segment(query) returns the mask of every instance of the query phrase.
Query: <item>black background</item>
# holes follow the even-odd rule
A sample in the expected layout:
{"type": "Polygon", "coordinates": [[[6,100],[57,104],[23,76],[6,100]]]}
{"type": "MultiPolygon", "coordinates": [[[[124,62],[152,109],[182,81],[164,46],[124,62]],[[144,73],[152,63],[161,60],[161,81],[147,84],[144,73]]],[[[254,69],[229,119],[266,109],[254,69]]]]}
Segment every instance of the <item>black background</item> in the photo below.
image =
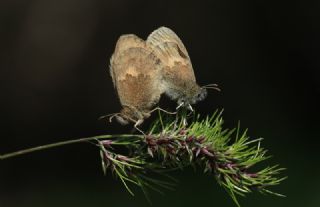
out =
{"type": "MultiPolygon", "coordinates": [[[[210,92],[206,100],[196,105],[195,109],[202,114],[210,114],[218,108],[224,108],[225,127],[234,127],[239,119],[243,128],[249,128],[250,137],[265,137],[263,144],[274,157],[265,164],[280,164],[287,169],[284,174],[290,177],[274,190],[289,196],[284,198],[254,194],[240,200],[243,206],[295,206],[314,207],[320,205],[320,171],[318,154],[319,146],[319,113],[320,71],[320,42],[319,1],[238,1],[234,0],[194,1],[161,1],[53,0],[24,1],[2,0],[0,4],[0,53],[1,135],[0,154],[32,146],[70,139],[106,133],[126,133],[130,130],[115,123],[109,124],[97,120],[98,116],[120,111],[120,105],[108,71],[108,63],[117,39],[121,34],[133,33],[145,39],[151,31],[163,25],[170,27],[181,37],[189,52],[199,84],[218,83],[222,89],[222,93],[210,92]]],[[[87,144],[77,144],[0,161],[0,207],[74,206],[149,206],[143,195],[138,189],[135,198],[129,195],[119,181],[114,180],[110,175],[103,177],[97,148],[87,144]]],[[[153,206],[235,206],[224,190],[215,183],[214,178],[191,170],[174,174],[180,181],[176,191],[168,191],[165,196],[153,194],[153,206]]],[[[166,100],[162,104],[174,107],[174,103],[166,100]]]]}

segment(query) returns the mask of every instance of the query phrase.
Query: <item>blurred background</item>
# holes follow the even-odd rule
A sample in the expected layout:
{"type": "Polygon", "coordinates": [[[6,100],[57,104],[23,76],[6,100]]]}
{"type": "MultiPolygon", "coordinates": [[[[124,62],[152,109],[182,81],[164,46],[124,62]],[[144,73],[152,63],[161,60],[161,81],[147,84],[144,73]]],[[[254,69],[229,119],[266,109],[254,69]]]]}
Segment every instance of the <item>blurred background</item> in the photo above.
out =
{"type": "MultiPolygon", "coordinates": [[[[210,92],[206,100],[196,105],[195,109],[202,114],[211,114],[217,109],[224,108],[225,126],[231,128],[240,120],[242,128],[249,128],[249,134],[251,138],[264,137],[263,145],[273,157],[264,164],[279,164],[287,169],[284,174],[290,177],[272,190],[288,195],[286,199],[255,193],[239,200],[244,207],[257,206],[298,206],[311,207],[320,206],[319,128],[320,62],[320,36],[319,1],[242,1],[230,0],[186,1],[62,0],[1,0],[0,5],[0,110],[0,130],[1,135],[0,154],[38,145],[99,134],[128,133],[130,128],[121,126],[115,122],[110,124],[98,120],[99,116],[120,111],[121,107],[107,68],[117,39],[122,34],[133,33],[145,39],[150,32],[163,25],[171,28],[179,35],[189,52],[199,84],[218,83],[223,92],[210,92]]],[[[89,144],[76,144],[0,161],[0,207],[107,206],[150,206],[138,188],[134,197],[130,196],[120,182],[113,179],[111,175],[103,176],[97,148],[89,144]]],[[[153,206],[235,206],[225,191],[217,185],[213,177],[189,169],[174,174],[180,181],[175,191],[167,191],[166,195],[152,194],[153,206]]],[[[163,99],[160,106],[174,108],[176,103],[163,99]]]]}

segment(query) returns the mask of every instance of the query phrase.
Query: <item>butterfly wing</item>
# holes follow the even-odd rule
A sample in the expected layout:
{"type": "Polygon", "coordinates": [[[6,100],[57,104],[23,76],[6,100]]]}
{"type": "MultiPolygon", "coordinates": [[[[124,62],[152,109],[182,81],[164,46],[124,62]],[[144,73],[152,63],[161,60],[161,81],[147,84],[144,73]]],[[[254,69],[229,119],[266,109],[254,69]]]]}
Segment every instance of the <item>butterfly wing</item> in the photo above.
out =
{"type": "Polygon", "coordinates": [[[145,48],[145,42],[134,34],[127,34],[129,35],[124,35],[120,36],[116,44],[115,50],[113,54],[110,59],[110,63],[109,67],[110,71],[110,75],[111,75],[114,86],[115,88],[117,83],[116,79],[117,75],[122,74],[126,72],[126,70],[122,68],[120,71],[119,68],[115,68],[114,63],[114,61],[119,62],[119,56],[124,52],[131,48],[145,48]]]}
{"type": "Polygon", "coordinates": [[[123,35],[118,40],[115,51],[110,60],[110,73],[112,77],[115,88],[116,87],[120,101],[123,106],[127,106],[134,107],[141,111],[148,111],[154,104],[158,102],[162,92],[159,80],[159,73],[161,69],[160,65],[160,61],[146,46],[145,42],[136,36],[134,35],[123,35]]]}
{"type": "Polygon", "coordinates": [[[175,80],[179,80],[190,81],[195,82],[195,77],[190,58],[186,49],[184,45],[180,39],[171,29],[165,27],[161,27],[153,32],[147,37],[146,43],[154,52],[157,57],[161,60],[165,67],[164,72],[168,75],[170,79],[175,80]]]}

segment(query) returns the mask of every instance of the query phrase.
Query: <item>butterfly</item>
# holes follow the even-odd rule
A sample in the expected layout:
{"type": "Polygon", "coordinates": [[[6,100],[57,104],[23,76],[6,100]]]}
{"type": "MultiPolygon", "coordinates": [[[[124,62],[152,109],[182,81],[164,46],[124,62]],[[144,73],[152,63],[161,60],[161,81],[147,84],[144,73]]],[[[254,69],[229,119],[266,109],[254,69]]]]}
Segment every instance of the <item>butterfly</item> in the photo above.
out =
{"type": "Polygon", "coordinates": [[[159,101],[162,94],[166,94],[171,99],[177,102],[178,107],[186,107],[192,110],[191,105],[203,100],[207,94],[207,88],[217,88],[215,84],[208,85],[201,87],[197,84],[190,58],[186,49],[179,37],[170,29],[166,27],[162,27],[152,32],[145,41],[133,34],[121,35],[116,44],[115,50],[110,60],[110,73],[115,87],[119,97],[122,108],[120,112],[113,115],[122,124],[127,124],[132,121],[137,126],[150,116],[152,109],[159,101]]]}
{"type": "Polygon", "coordinates": [[[207,95],[207,88],[219,90],[216,84],[211,84],[201,87],[197,84],[194,72],[190,58],[188,53],[184,45],[178,36],[170,29],[166,27],[161,27],[149,35],[146,41],[147,44],[161,61],[163,65],[161,73],[165,86],[165,94],[178,103],[178,108],[182,106],[187,107],[192,110],[191,105],[203,100],[207,95]]]}

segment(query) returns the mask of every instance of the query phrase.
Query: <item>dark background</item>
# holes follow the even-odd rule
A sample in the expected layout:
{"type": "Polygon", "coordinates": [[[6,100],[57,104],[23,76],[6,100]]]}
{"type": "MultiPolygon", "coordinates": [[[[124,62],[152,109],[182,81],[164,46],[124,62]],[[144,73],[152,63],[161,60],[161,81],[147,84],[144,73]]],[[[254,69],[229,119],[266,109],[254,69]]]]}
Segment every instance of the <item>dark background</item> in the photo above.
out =
{"type": "MultiPolygon", "coordinates": [[[[320,42],[319,1],[297,1],[288,3],[284,1],[240,1],[234,0],[190,1],[56,0],[21,1],[0,0],[0,82],[1,106],[0,130],[1,137],[0,154],[42,144],[105,133],[126,133],[130,130],[115,123],[107,125],[102,121],[97,121],[98,116],[120,111],[120,105],[107,67],[117,39],[121,34],[133,33],[145,39],[151,31],[163,25],[170,27],[181,37],[189,52],[199,84],[218,83],[222,89],[222,93],[210,92],[206,100],[198,104],[194,109],[203,114],[210,114],[218,108],[224,108],[225,127],[234,127],[239,119],[243,128],[249,128],[250,137],[265,137],[263,144],[274,157],[265,164],[280,164],[287,169],[284,174],[290,177],[272,190],[288,195],[286,199],[255,193],[240,201],[243,206],[298,206],[311,207],[320,206],[319,131],[319,119],[320,67],[320,42]]],[[[142,193],[137,189],[135,198],[130,196],[119,181],[114,180],[110,174],[104,178],[101,170],[98,150],[90,144],[77,144],[18,157],[0,162],[0,207],[85,206],[149,206],[142,193]]],[[[164,196],[153,193],[153,206],[235,206],[222,188],[218,186],[212,177],[190,170],[174,174],[181,181],[175,192],[168,191],[164,196]]],[[[171,107],[175,104],[165,100],[171,107]]]]}

